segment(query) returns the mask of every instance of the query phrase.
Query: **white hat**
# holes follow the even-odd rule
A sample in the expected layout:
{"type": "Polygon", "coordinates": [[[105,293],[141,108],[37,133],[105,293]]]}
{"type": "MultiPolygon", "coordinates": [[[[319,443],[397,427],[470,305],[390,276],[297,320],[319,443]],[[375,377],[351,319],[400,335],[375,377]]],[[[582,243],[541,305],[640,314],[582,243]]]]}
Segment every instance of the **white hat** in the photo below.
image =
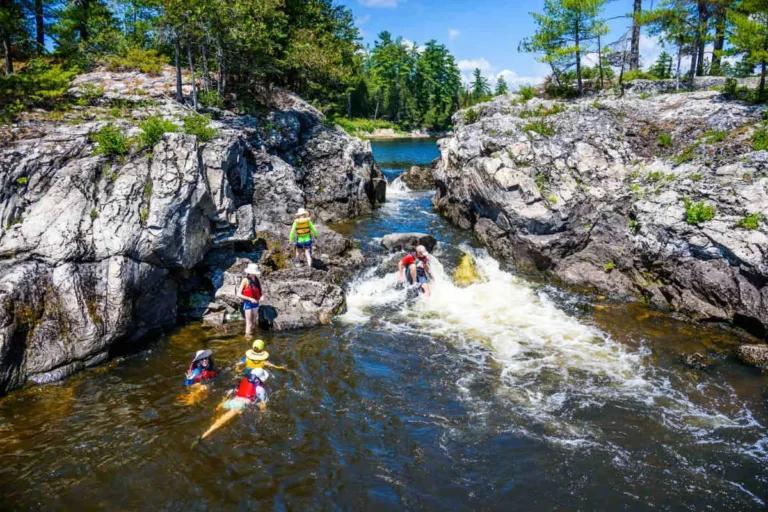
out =
{"type": "Polygon", "coordinates": [[[424,245],[418,245],[415,249],[418,254],[427,254],[427,251],[424,245]]]}
{"type": "Polygon", "coordinates": [[[295,216],[298,217],[305,216],[309,214],[305,208],[299,208],[295,216]]]}
{"type": "Polygon", "coordinates": [[[257,264],[251,263],[250,262],[245,269],[245,274],[260,276],[261,272],[257,264]]]}
{"type": "Polygon", "coordinates": [[[251,375],[257,378],[262,382],[264,382],[268,379],[269,375],[267,371],[262,368],[257,368],[250,371],[251,375]]]}

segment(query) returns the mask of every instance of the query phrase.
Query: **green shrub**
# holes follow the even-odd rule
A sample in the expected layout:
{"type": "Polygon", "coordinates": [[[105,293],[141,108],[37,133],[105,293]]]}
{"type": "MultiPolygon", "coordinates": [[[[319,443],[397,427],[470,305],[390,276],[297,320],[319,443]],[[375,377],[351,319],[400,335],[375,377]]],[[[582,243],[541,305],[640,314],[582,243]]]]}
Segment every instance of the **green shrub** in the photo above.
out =
{"type": "Polygon", "coordinates": [[[147,220],[149,213],[147,209],[142,209],[140,212],[140,221],[142,225],[146,225],[147,220]]]}
{"type": "Polygon", "coordinates": [[[165,133],[170,133],[177,132],[178,128],[176,124],[159,116],[155,115],[148,118],[139,124],[140,131],[139,140],[142,147],[149,148],[153,148],[162,138],[165,133]]]}
{"type": "Polygon", "coordinates": [[[615,263],[613,261],[609,261],[609,262],[603,265],[604,269],[604,270],[606,273],[610,273],[615,267],[615,263]]]}
{"type": "Polygon", "coordinates": [[[98,213],[96,209],[95,208],[91,210],[90,215],[91,219],[94,220],[98,217],[98,213]]]}
{"type": "Polygon", "coordinates": [[[764,124],[757,127],[751,138],[753,150],[757,151],[764,150],[768,150],[768,127],[764,124]]]}
{"type": "Polygon", "coordinates": [[[673,158],[674,164],[680,165],[689,161],[693,160],[695,157],[695,146],[688,146],[678,155],[673,158]]]}
{"type": "Polygon", "coordinates": [[[531,131],[539,134],[546,137],[551,136],[555,134],[554,128],[542,120],[535,120],[528,123],[521,128],[527,132],[531,131]]]}
{"type": "Polygon", "coordinates": [[[97,87],[90,83],[84,83],[78,87],[80,94],[80,100],[77,102],[82,106],[89,105],[93,103],[104,95],[104,87],[97,87]]]}
{"type": "Polygon", "coordinates": [[[555,195],[550,195],[549,198],[548,197],[550,203],[555,204],[557,203],[557,199],[555,195]]]}
{"type": "Polygon", "coordinates": [[[0,76],[0,117],[9,120],[25,109],[33,107],[50,108],[57,105],[61,105],[61,101],[69,87],[72,79],[77,73],[77,69],[64,69],[60,64],[53,65],[41,59],[32,59],[24,69],[19,72],[5,76],[0,76]]]}
{"type": "Polygon", "coordinates": [[[16,183],[20,185],[24,185],[27,184],[28,180],[28,178],[26,177],[19,177],[16,181],[16,183]]]}
{"type": "Polygon", "coordinates": [[[703,179],[703,178],[702,174],[698,173],[695,173],[690,176],[691,181],[692,180],[695,181],[699,181],[703,179]]]}
{"type": "Polygon", "coordinates": [[[665,177],[664,173],[660,171],[650,171],[646,176],[647,181],[653,182],[657,182],[661,180],[665,177]]]}
{"type": "Polygon", "coordinates": [[[150,74],[159,74],[162,70],[167,60],[158,54],[155,49],[145,50],[138,48],[130,48],[124,54],[118,55],[112,55],[108,57],[105,62],[106,67],[111,71],[139,71],[150,74]]]}
{"type": "Polygon", "coordinates": [[[98,144],[93,154],[102,154],[112,156],[123,156],[127,154],[130,147],[130,140],[124,136],[118,127],[110,123],[102,128],[99,132],[91,135],[91,140],[98,144]]]}
{"type": "Polygon", "coordinates": [[[524,103],[528,101],[536,96],[536,88],[532,86],[520,86],[517,92],[521,97],[524,103]]]}
{"type": "Polygon", "coordinates": [[[630,187],[631,191],[635,192],[639,192],[641,190],[641,186],[638,184],[632,184],[630,187]]]}
{"type": "Polygon", "coordinates": [[[729,133],[727,130],[712,130],[703,134],[701,138],[707,139],[706,142],[712,144],[716,143],[721,142],[727,138],[729,133]]]}
{"type": "Polygon", "coordinates": [[[717,210],[714,207],[703,202],[693,203],[686,197],[684,201],[686,216],[686,222],[690,225],[699,225],[699,224],[710,220],[714,218],[717,210]]]}
{"type": "Polygon", "coordinates": [[[481,118],[481,113],[471,107],[470,109],[466,110],[464,114],[464,120],[467,125],[472,124],[476,122],[481,118]]]}
{"type": "Polygon", "coordinates": [[[212,107],[220,109],[224,109],[224,101],[222,97],[214,90],[210,90],[207,92],[203,91],[199,93],[198,98],[199,103],[206,107],[212,107]]]}
{"type": "Polygon", "coordinates": [[[639,226],[637,221],[633,219],[632,218],[629,222],[629,228],[631,232],[631,233],[636,234],[639,230],[639,226]]]}
{"type": "Polygon", "coordinates": [[[651,94],[647,92],[643,92],[639,94],[639,98],[642,100],[645,100],[650,98],[651,96],[651,94]]]}
{"type": "Polygon", "coordinates": [[[145,197],[148,201],[151,197],[151,196],[153,188],[153,184],[151,180],[145,184],[143,191],[145,197]]]}
{"type": "Polygon", "coordinates": [[[737,222],[737,226],[744,229],[750,230],[754,230],[758,228],[759,224],[762,219],[762,215],[759,213],[755,213],[745,217],[741,219],[737,222]]]}
{"type": "Polygon", "coordinates": [[[633,70],[629,70],[624,72],[622,76],[622,81],[627,82],[640,79],[645,80],[649,80],[656,81],[657,79],[654,75],[648,72],[638,69],[633,70]]]}
{"type": "Polygon", "coordinates": [[[725,80],[725,83],[723,89],[723,94],[728,97],[732,98],[736,96],[738,88],[738,81],[734,78],[730,77],[725,80]]]}
{"type": "Polygon", "coordinates": [[[663,148],[667,148],[673,146],[673,138],[670,134],[665,132],[661,132],[658,137],[658,143],[659,147],[663,148]]]}
{"type": "Polygon", "coordinates": [[[210,118],[211,117],[195,113],[192,113],[183,119],[183,127],[184,133],[197,136],[198,140],[204,143],[209,141],[216,135],[217,131],[215,128],[209,126],[210,118]]]}

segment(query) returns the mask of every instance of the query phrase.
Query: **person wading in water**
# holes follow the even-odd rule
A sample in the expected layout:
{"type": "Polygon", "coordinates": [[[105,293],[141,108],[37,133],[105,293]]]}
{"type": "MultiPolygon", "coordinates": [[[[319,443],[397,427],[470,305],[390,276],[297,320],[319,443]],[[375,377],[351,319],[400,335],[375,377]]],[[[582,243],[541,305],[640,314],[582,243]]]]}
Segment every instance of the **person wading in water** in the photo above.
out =
{"type": "Polygon", "coordinates": [[[251,263],[246,267],[245,272],[246,276],[241,282],[237,291],[237,295],[243,302],[244,313],[246,324],[246,337],[251,337],[254,326],[258,325],[258,311],[260,302],[263,298],[262,288],[259,279],[261,272],[256,264],[251,263]]]}
{"type": "Polygon", "coordinates": [[[427,297],[430,297],[429,280],[433,278],[428,265],[428,255],[425,247],[419,244],[414,252],[407,255],[398,263],[399,276],[398,277],[399,283],[404,283],[406,276],[410,285],[418,285],[427,297]]]}
{"type": "Polygon", "coordinates": [[[308,213],[303,207],[298,210],[289,235],[289,242],[293,244],[296,239],[295,250],[295,266],[300,265],[300,256],[301,250],[304,250],[308,267],[312,268],[312,254],[313,234],[315,239],[319,236],[312,222],[308,213]]]}

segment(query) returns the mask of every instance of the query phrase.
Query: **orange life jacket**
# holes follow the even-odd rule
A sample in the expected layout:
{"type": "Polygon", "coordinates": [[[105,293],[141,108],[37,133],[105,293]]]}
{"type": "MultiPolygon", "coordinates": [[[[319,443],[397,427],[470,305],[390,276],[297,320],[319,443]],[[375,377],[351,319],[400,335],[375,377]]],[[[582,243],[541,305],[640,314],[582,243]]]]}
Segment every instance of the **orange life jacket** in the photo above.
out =
{"type": "Polygon", "coordinates": [[[296,219],[296,235],[300,237],[309,235],[311,234],[310,223],[310,217],[304,217],[300,219],[296,219]]]}

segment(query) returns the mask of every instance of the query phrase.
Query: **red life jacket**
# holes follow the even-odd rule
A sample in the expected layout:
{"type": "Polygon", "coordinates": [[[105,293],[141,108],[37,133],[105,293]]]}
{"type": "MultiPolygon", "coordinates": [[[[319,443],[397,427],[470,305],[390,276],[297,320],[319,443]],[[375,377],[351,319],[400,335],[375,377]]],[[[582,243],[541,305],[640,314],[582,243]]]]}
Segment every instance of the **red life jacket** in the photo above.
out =
{"type": "MultiPolygon", "coordinates": [[[[201,369],[201,371],[198,375],[194,377],[193,382],[201,382],[201,381],[214,378],[216,375],[216,370],[208,368],[210,369],[201,369]]],[[[191,372],[195,370],[195,366],[194,364],[189,367],[188,372],[191,372]]]]}
{"type": "Polygon", "coordinates": [[[249,378],[245,377],[242,379],[236,394],[237,397],[245,398],[249,400],[255,400],[256,396],[256,385],[247,379],[249,378]]]}
{"type": "Polygon", "coordinates": [[[257,301],[259,301],[262,295],[260,285],[255,283],[248,279],[248,285],[243,288],[242,294],[247,297],[255,299],[257,301]]]}

